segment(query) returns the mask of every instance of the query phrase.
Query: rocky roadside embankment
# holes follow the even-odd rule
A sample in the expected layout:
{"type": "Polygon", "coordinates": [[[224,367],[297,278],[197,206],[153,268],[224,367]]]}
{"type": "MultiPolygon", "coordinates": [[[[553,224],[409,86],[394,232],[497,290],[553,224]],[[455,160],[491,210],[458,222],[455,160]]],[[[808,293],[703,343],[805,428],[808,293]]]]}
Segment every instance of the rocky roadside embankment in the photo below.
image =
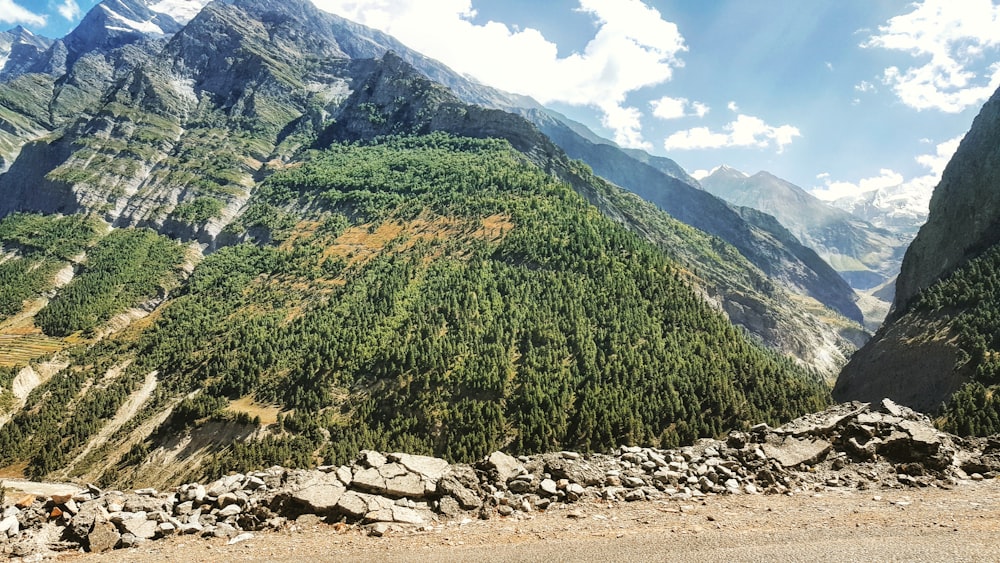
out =
{"type": "Polygon", "coordinates": [[[937,431],[924,416],[885,400],[879,407],[850,402],[773,429],[761,424],[746,432],[733,432],[724,440],[702,440],[692,446],[667,450],[623,446],[612,455],[583,455],[570,451],[514,458],[498,451],[476,464],[451,464],[439,458],[363,451],[353,464],[298,471],[277,467],[264,471],[226,476],[208,485],[192,483],[164,492],[148,489],[129,492],[103,491],[92,485],[73,493],[42,496],[8,493],[0,522],[0,554],[39,559],[53,552],[76,550],[98,552],[135,546],[165,537],[188,534],[227,539],[233,543],[252,537],[252,531],[285,529],[292,521],[325,521],[341,527],[362,526],[375,536],[392,530],[423,529],[444,521],[468,518],[517,517],[589,499],[623,502],[672,498],[691,499],[712,495],[784,493],[833,487],[867,488],[950,487],[962,480],[992,478],[1000,474],[1000,439],[962,439],[937,431]]]}

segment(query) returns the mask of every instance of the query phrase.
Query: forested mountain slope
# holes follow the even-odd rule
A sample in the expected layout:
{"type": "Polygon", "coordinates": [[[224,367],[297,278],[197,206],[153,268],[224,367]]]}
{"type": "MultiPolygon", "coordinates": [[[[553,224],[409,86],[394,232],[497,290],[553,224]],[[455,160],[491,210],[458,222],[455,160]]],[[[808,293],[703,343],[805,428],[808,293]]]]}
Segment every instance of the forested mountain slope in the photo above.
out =
{"type": "Polygon", "coordinates": [[[406,450],[469,460],[497,448],[526,452],[557,448],[604,449],[623,443],[672,444],[762,420],[773,422],[819,408],[829,397],[815,372],[762,346],[723,315],[829,369],[845,346],[816,300],[800,302],[727,243],[678,221],[571,160],[531,123],[512,113],[470,105],[393,53],[375,56],[378,46],[304,0],[212,2],[175,32],[152,36],[127,34],[66,59],[68,67],[24,74],[0,85],[0,113],[13,162],[0,179],[0,280],[13,291],[0,305],[0,467],[34,476],[88,479],[103,483],[176,482],[233,469],[339,461],[365,447],[406,450]]]}

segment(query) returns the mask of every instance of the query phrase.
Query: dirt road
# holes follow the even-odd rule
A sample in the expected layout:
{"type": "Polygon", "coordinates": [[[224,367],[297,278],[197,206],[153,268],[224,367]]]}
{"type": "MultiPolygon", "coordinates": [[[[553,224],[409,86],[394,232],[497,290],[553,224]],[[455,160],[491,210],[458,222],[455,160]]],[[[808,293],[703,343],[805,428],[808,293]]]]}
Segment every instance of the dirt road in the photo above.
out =
{"type": "Polygon", "coordinates": [[[66,554],[61,560],[83,563],[198,561],[418,561],[422,562],[461,561],[489,562],[494,561],[768,561],[1000,561],[1000,479],[960,485],[951,490],[921,489],[864,491],[839,489],[785,496],[717,496],[702,502],[659,501],[609,505],[601,502],[579,504],[566,509],[532,513],[528,518],[477,520],[437,527],[429,531],[391,534],[381,538],[370,537],[354,527],[341,530],[323,523],[310,523],[279,533],[261,534],[241,543],[227,546],[225,540],[179,537],[102,555],[66,554]]]}

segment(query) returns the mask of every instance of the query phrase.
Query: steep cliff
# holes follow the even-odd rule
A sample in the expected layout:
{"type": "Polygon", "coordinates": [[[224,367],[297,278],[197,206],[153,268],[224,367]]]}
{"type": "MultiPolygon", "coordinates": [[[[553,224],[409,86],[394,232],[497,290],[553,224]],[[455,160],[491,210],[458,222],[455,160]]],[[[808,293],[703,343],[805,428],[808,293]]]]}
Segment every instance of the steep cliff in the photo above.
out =
{"type": "Polygon", "coordinates": [[[894,307],[885,324],[864,348],[856,353],[839,377],[833,394],[839,399],[875,400],[885,396],[919,409],[932,410],[944,406],[945,420],[955,430],[966,433],[996,432],[1000,427],[1000,403],[991,399],[1000,377],[1000,319],[998,285],[1000,278],[1000,159],[1000,92],[986,103],[946,168],[932,198],[929,218],[906,253],[897,283],[894,307]]]}

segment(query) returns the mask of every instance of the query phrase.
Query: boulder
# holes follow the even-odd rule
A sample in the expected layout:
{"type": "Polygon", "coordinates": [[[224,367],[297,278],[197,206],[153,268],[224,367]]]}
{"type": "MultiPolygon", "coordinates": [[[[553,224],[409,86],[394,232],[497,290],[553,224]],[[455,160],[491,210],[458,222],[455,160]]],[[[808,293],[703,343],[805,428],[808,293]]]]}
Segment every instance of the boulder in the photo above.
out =
{"type": "Polygon", "coordinates": [[[111,522],[99,522],[93,525],[93,529],[86,535],[90,552],[100,553],[114,549],[120,541],[121,536],[116,527],[111,522]]]}
{"type": "Polygon", "coordinates": [[[777,436],[769,437],[767,442],[762,445],[762,449],[766,456],[774,460],[784,467],[794,467],[802,464],[811,465],[822,461],[832,449],[832,444],[824,439],[799,438],[788,436],[781,438],[777,436]]]}
{"type": "Polygon", "coordinates": [[[504,484],[514,477],[524,472],[524,466],[513,457],[505,453],[497,451],[492,453],[486,460],[484,465],[488,471],[495,475],[497,482],[504,484]]]}
{"type": "Polygon", "coordinates": [[[158,526],[157,521],[149,520],[144,517],[134,517],[122,521],[122,527],[125,533],[129,533],[140,539],[151,539],[156,535],[158,526]]]}
{"type": "Polygon", "coordinates": [[[12,537],[18,534],[20,530],[20,524],[16,515],[11,515],[0,520],[0,535],[7,537],[12,537]]]}

